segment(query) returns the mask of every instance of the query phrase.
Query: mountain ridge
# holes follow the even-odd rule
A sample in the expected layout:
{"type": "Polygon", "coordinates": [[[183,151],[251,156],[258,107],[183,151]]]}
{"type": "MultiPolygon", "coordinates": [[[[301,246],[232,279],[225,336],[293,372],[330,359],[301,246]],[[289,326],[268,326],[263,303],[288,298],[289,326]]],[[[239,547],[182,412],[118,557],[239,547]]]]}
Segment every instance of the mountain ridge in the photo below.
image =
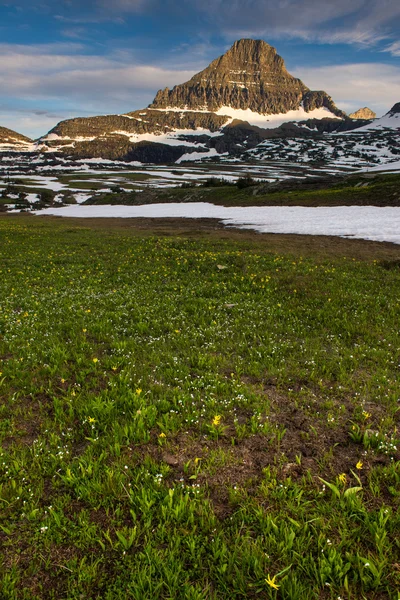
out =
{"type": "Polygon", "coordinates": [[[5,145],[11,145],[15,143],[19,144],[24,143],[28,144],[32,144],[33,140],[26,136],[10,129],[0,126],[0,146],[4,144],[5,145]]]}
{"type": "MultiPolygon", "coordinates": [[[[317,138],[326,133],[345,133],[350,130],[357,131],[370,125],[370,119],[357,120],[349,117],[337,107],[331,97],[325,91],[312,91],[300,79],[293,76],[287,71],[284,60],[273,47],[262,40],[241,39],[235,42],[230,49],[185,83],[158,91],[152,103],[146,108],[122,114],[68,119],[60,122],[32,146],[32,151],[66,155],[72,158],[101,158],[115,160],[162,163],[175,161],[192,153],[202,156],[230,155],[238,156],[268,139],[284,138],[317,138]]],[[[393,122],[400,113],[400,102],[392,107],[393,115],[386,118],[393,122]]],[[[15,133],[13,140],[16,146],[31,143],[28,137],[18,141],[15,133]]],[[[359,109],[359,118],[371,115],[364,109],[359,109]]]]}

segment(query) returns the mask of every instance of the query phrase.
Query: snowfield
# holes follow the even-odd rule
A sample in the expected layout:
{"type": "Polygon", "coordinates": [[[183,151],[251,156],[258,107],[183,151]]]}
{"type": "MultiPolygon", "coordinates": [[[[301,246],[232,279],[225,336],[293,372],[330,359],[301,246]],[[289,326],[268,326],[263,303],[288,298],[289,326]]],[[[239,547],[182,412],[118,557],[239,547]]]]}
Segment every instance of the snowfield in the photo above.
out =
{"type": "Polygon", "coordinates": [[[96,217],[107,218],[212,218],[222,221],[225,225],[254,230],[261,233],[295,234],[333,236],[345,237],[400,244],[400,207],[347,206],[323,207],[274,206],[270,207],[228,207],[218,206],[207,203],[172,203],[135,206],[71,206],[60,208],[47,208],[35,214],[40,215],[54,215],[68,217],[92,218],[96,217]]]}
{"type": "Polygon", "coordinates": [[[250,109],[240,110],[242,109],[235,109],[229,106],[222,106],[215,114],[225,116],[229,116],[232,120],[236,119],[246,121],[251,125],[266,129],[276,128],[283,124],[288,122],[305,121],[309,119],[324,119],[322,118],[341,119],[324,107],[307,112],[302,108],[278,114],[265,115],[255,112],[250,109]]]}

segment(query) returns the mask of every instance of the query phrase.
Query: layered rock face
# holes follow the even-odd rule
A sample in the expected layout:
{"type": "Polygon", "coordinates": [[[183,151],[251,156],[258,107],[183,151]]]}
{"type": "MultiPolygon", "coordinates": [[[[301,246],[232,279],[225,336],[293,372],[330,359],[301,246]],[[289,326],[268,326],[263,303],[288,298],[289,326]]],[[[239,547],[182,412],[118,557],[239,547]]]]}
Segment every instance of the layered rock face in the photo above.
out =
{"type": "Polygon", "coordinates": [[[349,115],[349,118],[354,119],[367,120],[376,118],[377,114],[367,107],[364,107],[349,115]]]}
{"type": "Polygon", "coordinates": [[[181,130],[203,128],[213,133],[218,131],[230,118],[212,113],[171,112],[170,113],[145,109],[121,115],[114,115],[72,119],[61,122],[49,132],[49,134],[42,140],[55,141],[56,137],[65,138],[64,142],[78,138],[88,138],[111,135],[135,135],[139,136],[148,133],[165,134],[177,129],[181,130]]]}
{"type": "Polygon", "coordinates": [[[242,39],[238,41],[222,56],[215,60],[206,68],[184,84],[175,86],[172,90],[167,88],[159,91],[150,107],[152,108],[167,109],[172,107],[183,109],[216,111],[225,106],[243,110],[249,109],[260,114],[283,114],[293,110],[297,110],[303,105],[307,112],[316,108],[325,107],[338,116],[345,116],[334,104],[331,98],[324,91],[312,92],[301,80],[294,77],[287,71],[283,60],[272,46],[261,40],[242,39]]]}
{"type": "Polygon", "coordinates": [[[71,119],[60,123],[54,128],[40,141],[43,149],[62,152],[78,158],[106,158],[112,160],[120,160],[161,163],[174,161],[188,151],[185,132],[194,132],[189,138],[193,144],[199,143],[202,148],[208,143],[211,135],[218,131],[229,121],[229,117],[208,113],[174,112],[170,113],[147,109],[121,115],[116,115],[71,119]]]}

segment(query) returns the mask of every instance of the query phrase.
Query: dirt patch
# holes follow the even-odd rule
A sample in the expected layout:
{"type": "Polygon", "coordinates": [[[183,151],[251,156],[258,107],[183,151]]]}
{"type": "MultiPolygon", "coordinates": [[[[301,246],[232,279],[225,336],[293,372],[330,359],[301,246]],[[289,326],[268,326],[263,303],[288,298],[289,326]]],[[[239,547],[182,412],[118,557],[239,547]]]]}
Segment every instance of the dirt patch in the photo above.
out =
{"type": "MultiPolygon", "coordinates": [[[[61,217],[48,216],[40,218],[43,227],[59,228],[61,230],[83,229],[105,231],[123,231],[127,234],[135,236],[159,236],[164,237],[175,236],[184,238],[211,239],[219,241],[224,240],[235,240],[241,243],[250,243],[249,250],[254,248],[255,243],[258,252],[265,252],[282,253],[312,257],[318,259],[338,257],[345,257],[368,261],[381,260],[400,260],[400,246],[386,242],[377,242],[328,236],[319,236],[284,234],[266,234],[224,226],[220,221],[214,219],[152,218],[89,218],[85,219],[73,218],[64,219],[61,217]]],[[[17,221],[28,226],[32,218],[22,214],[0,215],[0,219],[8,219],[17,221]]]]}
{"type": "MultiPolygon", "coordinates": [[[[232,489],[239,488],[254,494],[265,476],[265,468],[273,469],[278,481],[283,482],[288,478],[301,481],[304,476],[318,488],[322,486],[320,478],[333,482],[341,474],[345,474],[348,482],[355,482],[354,471],[364,484],[368,486],[368,474],[373,466],[390,464],[391,459],[384,454],[365,450],[363,445],[352,440],[349,434],[354,407],[351,398],[339,398],[340,411],[334,407],[328,410],[334,414],[335,423],[330,423],[322,407],[324,398],[314,397],[314,405],[307,409],[294,405],[292,397],[270,382],[259,390],[268,400],[269,409],[264,420],[269,419],[266,433],[246,433],[242,439],[238,438],[237,425],[249,424],[252,412],[247,409],[235,411],[235,419],[231,416],[223,418],[223,428],[218,440],[195,430],[180,434],[168,440],[165,446],[158,445],[157,435],[154,431],[151,443],[135,448],[132,454],[140,463],[146,455],[152,457],[154,461],[167,464],[170,470],[166,483],[171,486],[183,484],[188,486],[199,485],[206,488],[218,518],[224,519],[234,512],[235,507],[231,500],[232,489]],[[362,460],[362,469],[357,470],[356,465],[362,460]],[[320,418],[316,418],[317,407],[321,412],[320,418]]],[[[386,493],[384,500],[389,504],[393,503],[393,497],[386,493]]],[[[256,380],[251,380],[254,386],[260,386],[256,380]]],[[[394,459],[400,460],[400,451],[394,459]]]]}

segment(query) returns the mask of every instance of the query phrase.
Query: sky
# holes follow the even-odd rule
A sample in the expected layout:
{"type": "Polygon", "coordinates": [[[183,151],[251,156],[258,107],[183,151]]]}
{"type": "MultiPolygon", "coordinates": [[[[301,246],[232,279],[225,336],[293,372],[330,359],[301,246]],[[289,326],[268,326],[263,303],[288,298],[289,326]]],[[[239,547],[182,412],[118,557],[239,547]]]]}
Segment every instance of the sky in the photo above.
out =
{"type": "Polygon", "coordinates": [[[239,38],[262,39],[274,46],[283,58],[290,73],[300,78],[311,89],[324,90],[332,96],[338,107],[348,112],[367,106],[381,116],[400,100],[400,0],[200,0],[0,0],[0,125],[34,138],[45,134],[61,120],[102,114],[120,114],[142,108],[151,103],[158,89],[182,83],[226,51],[239,38]]]}

